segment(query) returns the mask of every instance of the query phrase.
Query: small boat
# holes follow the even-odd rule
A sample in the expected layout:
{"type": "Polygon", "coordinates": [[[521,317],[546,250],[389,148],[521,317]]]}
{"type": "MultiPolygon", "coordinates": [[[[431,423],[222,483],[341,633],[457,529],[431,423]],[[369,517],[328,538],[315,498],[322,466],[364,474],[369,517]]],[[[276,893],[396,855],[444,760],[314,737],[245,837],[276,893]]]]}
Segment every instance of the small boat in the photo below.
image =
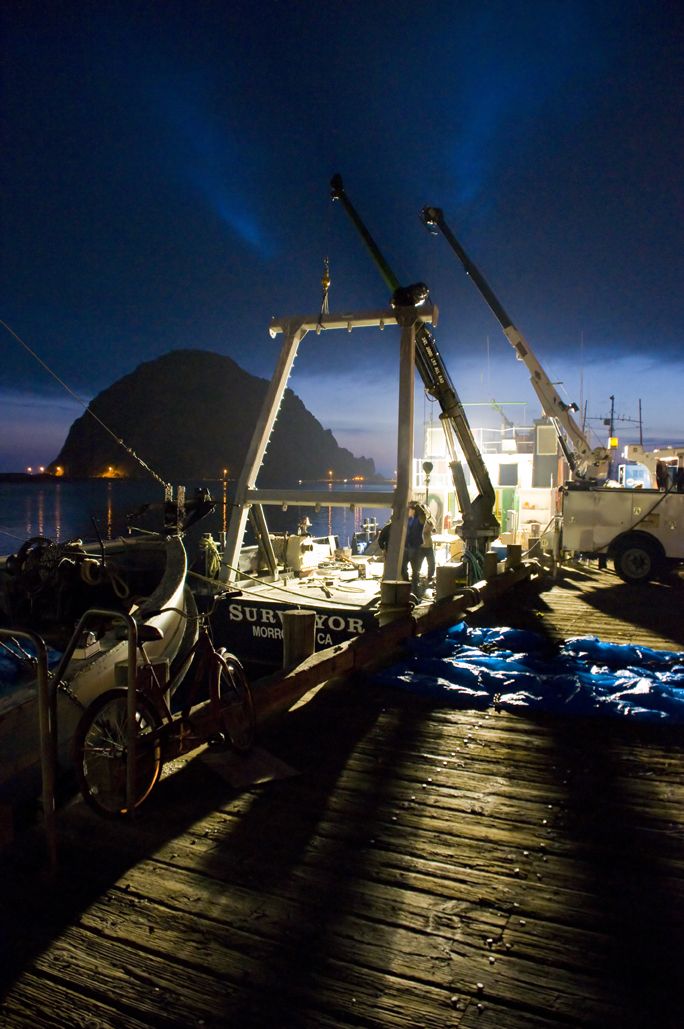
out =
{"type": "Polygon", "coordinates": [[[196,635],[195,604],[186,583],[187,559],[181,533],[149,533],[86,546],[80,540],[58,543],[38,536],[26,541],[16,553],[0,560],[0,665],[0,724],[0,803],[12,805],[38,795],[40,788],[40,740],[35,653],[21,631],[35,632],[46,643],[51,669],[50,690],[56,691],[59,772],[67,770],[71,764],[70,744],[82,711],[103,691],[127,684],[128,630],[124,617],[118,619],[94,612],[110,611],[134,618],[139,637],[144,634],[146,655],[163,676],[187,653],[196,635]]]}

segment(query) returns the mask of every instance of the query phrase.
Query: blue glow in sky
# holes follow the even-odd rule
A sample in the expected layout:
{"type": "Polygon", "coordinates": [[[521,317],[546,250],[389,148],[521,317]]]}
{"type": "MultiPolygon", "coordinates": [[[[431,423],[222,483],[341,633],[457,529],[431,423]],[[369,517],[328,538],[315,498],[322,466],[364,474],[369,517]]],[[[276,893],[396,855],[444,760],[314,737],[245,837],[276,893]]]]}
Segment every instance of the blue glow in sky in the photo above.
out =
{"type": "MultiPolygon", "coordinates": [[[[329,201],[329,177],[340,171],[351,198],[401,281],[426,281],[441,312],[437,341],[462,400],[521,399],[528,383],[493,318],[442,239],[430,238],[416,215],[426,203],[443,207],[450,225],[550,372],[579,403],[581,390],[593,419],[605,414],[612,393],[621,412],[636,418],[641,398],[647,434],[683,438],[679,384],[684,370],[682,219],[683,13],[674,5],[508,2],[334,2],[324,5],[264,3],[104,5],[76,1],[68,5],[12,4],[3,7],[4,78],[0,104],[3,155],[1,316],[77,394],[90,398],[135,367],[174,348],[198,347],[229,355],[254,375],[270,376],[279,350],[266,331],[271,316],[318,311],[323,257],[331,258],[331,310],[375,309],[387,304],[386,290],[343,210],[329,201]]],[[[340,444],[392,471],[396,414],[395,355],[390,342],[305,342],[291,385],[340,444]]],[[[52,460],[60,448],[71,419],[70,399],[57,400],[53,382],[8,333],[0,351],[0,471],[52,460]]]]}
{"type": "Polygon", "coordinates": [[[458,131],[454,134],[452,163],[455,185],[453,200],[459,204],[466,204],[482,198],[500,170],[501,163],[512,164],[521,157],[520,142],[543,121],[547,112],[575,120],[586,106],[589,90],[602,71],[610,67],[607,42],[598,30],[601,20],[599,7],[591,19],[582,5],[546,4],[543,16],[521,18],[512,24],[502,4],[482,5],[469,22],[469,30],[456,45],[453,78],[453,102],[458,121],[458,131]],[[499,36],[505,24],[506,40],[499,36]]]}
{"type": "MultiPolygon", "coordinates": [[[[231,119],[222,124],[212,122],[212,104],[208,84],[201,80],[198,87],[192,82],[179,83],[169,73],[166,82],[161,76],[156,80],[143,81],[142,86],[149,96],[152,119],[157,121],[166,152],[162,154],[161,166],[191,184],[212,212],[224,222],[240,240],[252,246],[265,257],[270,248],[254,216],[250,214],[249,183],[246,178],[240,143],[232,138],[231,119]]],[[[241,104],[239,93],[234,99],[235,104],[241,104]]]]}

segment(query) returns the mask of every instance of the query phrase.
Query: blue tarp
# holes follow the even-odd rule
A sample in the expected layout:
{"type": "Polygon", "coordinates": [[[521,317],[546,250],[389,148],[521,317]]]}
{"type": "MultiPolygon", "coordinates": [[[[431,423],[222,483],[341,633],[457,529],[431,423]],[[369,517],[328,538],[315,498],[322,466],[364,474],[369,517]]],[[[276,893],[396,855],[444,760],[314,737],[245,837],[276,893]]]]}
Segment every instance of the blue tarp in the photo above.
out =
{"type": "Polygon", "coordinates": [[[484,709],[490,706],[509,711],[533,711],[626,717],[640,720],[684,723],[684,652],[657,651],[643,646],[606,643],[593,636],[570,638],[560,648],[551,649],[548,641],[536,633],[508,628],[469,628],[464,621],[444,632],[433,633],[410,642],[410,657],[374,676],[374,681],[401,688],[449,707],[484,709]]]}

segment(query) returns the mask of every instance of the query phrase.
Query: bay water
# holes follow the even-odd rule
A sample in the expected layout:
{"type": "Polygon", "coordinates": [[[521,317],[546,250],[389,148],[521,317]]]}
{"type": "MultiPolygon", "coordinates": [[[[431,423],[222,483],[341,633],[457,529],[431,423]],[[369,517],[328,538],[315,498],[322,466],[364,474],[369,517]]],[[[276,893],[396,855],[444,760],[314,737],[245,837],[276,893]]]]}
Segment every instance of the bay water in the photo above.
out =
{"type": "MultiPolygon", "coordinates": [[[[133,517],[131,524],[151,531],[162,528],[163,487],[155,482],[117,479],[93,479],[76,481],[31,479],[18,482],[0,482],[0,556],[16,552],[24,541],[35,536],[44,536],[58,543],[73,539],[96,540],[99,533],[104,541],[128,533],[127,517],[147,504],[150,509],[133,517]]],[[[323,495],[318,511],[311,505],[288,505],[287,510],[272,506],[265,508],[266,518],[271,531],[296,533],[300,517],[309,516],[312,536],[337,535],[340,546],[348,546],[355,531],[361,531],[366,518],[376,519],[379,527],[385,524],[391,512],[392,483],[387,483],[388,507],[382,510],[363,507],[363,489],[381,490],[386,487],[377,484],[326,482],[296,484],[303,489],[320,489],[323,495]],[[359,502],[353,509],[325,504],[325,494],[352,489],[359,492],[359,502]]],[[[215,535],[226,530],[233,509],[235,482],[218,480],[186,483],[186,496],[191,498],[196,488],[208,489],[217,504],[215,510],[190,530],[186,541],[190,557],[203,532],[211,532],[215,535]]]]}

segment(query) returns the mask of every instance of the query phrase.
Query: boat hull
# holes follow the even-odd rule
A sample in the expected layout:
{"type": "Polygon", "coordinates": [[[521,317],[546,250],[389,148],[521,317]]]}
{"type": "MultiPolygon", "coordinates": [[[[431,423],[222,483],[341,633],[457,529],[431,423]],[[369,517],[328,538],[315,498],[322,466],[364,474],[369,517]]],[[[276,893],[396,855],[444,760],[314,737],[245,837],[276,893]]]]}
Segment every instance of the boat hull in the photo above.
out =
{"type": "MultiPolygon", "coordinates": [[[[122,601],[121,609],[131,611],[139,624],[154,626],[161,633],[161,638],[145,645],[146,657],[163,670],[173,662],[192,641],[185,616],[188,601],[186,584],[187,562],[185,549],[179,536],[163,538],[150,537],[123,539],[105,545],[106,559],[117,563],[123,582],[128,570],[132,583],[145,569],[154,568],[155,586],[145,596],[129,597],[122,601]]],[[[127,681],[128,643],[122,622],[108,628],[86,647],[75,651],[63,677],[64,688],[57,689],[58,768],[60,772],[69,771],[72,762],[71,741],[83,710],[100,694],[127,681]]],[[[36,680],[29,680],[0,697],[0,802],[12,805],[39,795],[41,778],[37,688],[36,680]]]]}
{"type": "Polygon", "coordinates": [[[283,663],[283,617],[286,612],[294,610],[309,610],[315,612],[314,642],[316,651],[340,644],[353,637],[378,627],[374,606],[347,607],[309,598],[296,601],[278,600],[275,591],[272,595],[260,596],[245,592],[220,605],[212,620],[212,630],[215,644],[226,648],[237,656],[247,667],[265,670],[281,667],[283,663]]]}

